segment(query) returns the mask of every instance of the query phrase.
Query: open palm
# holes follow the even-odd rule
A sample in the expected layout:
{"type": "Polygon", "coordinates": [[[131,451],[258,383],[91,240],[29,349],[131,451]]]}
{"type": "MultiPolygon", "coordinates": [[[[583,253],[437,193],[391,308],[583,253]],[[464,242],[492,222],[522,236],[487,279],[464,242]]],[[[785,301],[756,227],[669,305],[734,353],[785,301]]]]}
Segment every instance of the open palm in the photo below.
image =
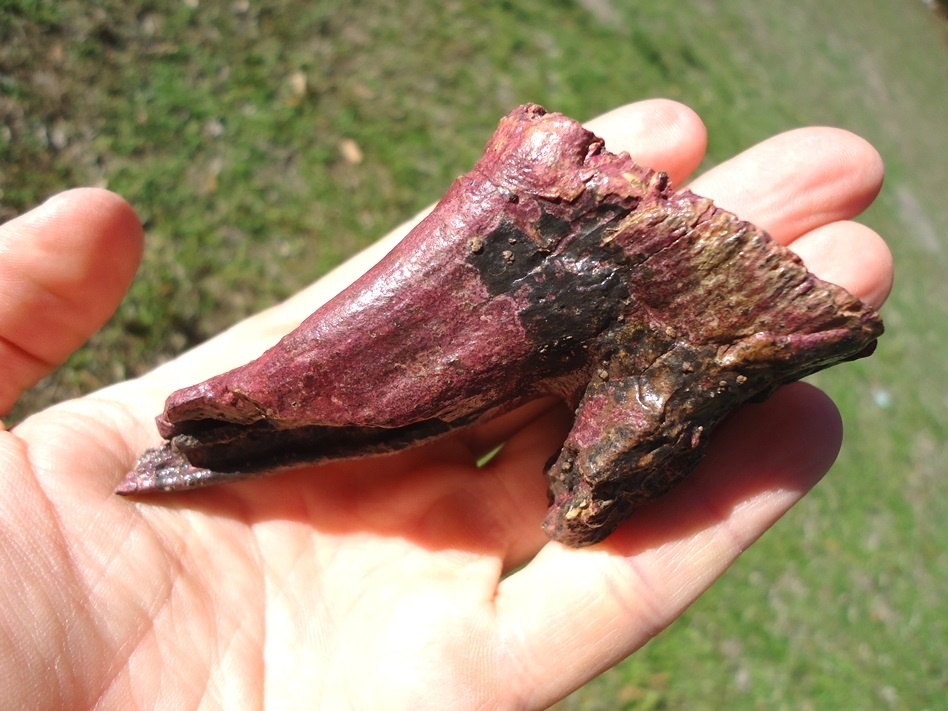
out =
{"type": "MultiPolygon", "coordinates": [[[[167,393],[255,357],[382,254],[403,229],[287,302],[258,315],[150,374],[36,414],[9,432],[0,430],[0,574],[3,580],[0,616],[0,707],[33,708],[543,708],[634,651],[683,611],[734,559],[812,486],[833,463],[842,433],[835,408],[820,392],[802,383],[784,388],[764,404],[745,406],[719,428],[703,465],[683,486],[639,512],[604,543],[579,551],[548,542],[539,527],[547,503],[542,468],[569,429],[570,413],[557,403],[539,400],[486,425],[415,450],[146,500],[122,499],[111,492],[143,449],[158,442],[153,419],[167,393]],[[476,459],[503,442],[505,446],[485,468],[476,468],[476,459]]],[[[74,190],[0,228],[0,412],[101,325],[115,307],[135,270],[141,247],[141,228],[127,203],[105,191],[74,190]]],[[[835,129],[801,129],[769,140],[698,178],[690,187],[791,245],[817,274],[879,307],[893,277],[889,253],[877,235],[848,219],[867,207],[881,186],[882,165],[875,151],[859,138],[835,129]]],[[[678,185],[698,166],[705,148],[705,130],[693,112],[670,101],[650,101],[624,107],[589,124],[613,151],[627,150],[641,163],[667,171],[678,185]]]]}

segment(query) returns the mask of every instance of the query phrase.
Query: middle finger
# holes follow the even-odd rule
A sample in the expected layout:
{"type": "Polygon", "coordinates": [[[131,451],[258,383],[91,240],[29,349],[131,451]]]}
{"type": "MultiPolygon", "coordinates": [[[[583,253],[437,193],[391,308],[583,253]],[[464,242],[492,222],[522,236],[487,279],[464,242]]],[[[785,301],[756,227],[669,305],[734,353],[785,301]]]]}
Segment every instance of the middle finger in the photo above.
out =
{"type": "Polygon", "coordinates": [[[715,204],[766,230],[780,243],[788,245],[806,232],[829,223],[852,218],[866,209],[881,189],[884,171],[881,157],[869,143],[852,133],[836,128],[813,127],[792,130],[769,139],[717,166],[694,180],[688,187],[697,194],[714,200],[715,204]]]}

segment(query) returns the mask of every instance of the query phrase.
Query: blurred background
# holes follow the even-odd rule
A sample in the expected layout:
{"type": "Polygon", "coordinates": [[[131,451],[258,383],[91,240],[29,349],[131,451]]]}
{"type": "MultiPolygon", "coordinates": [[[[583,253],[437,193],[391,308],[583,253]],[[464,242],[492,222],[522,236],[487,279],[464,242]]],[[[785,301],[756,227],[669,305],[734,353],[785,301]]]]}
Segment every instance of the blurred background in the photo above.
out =
{"type": "Polygon", "coordinates": [[[883,194],[861,219],[889,239],[897,264],[896,288],[884,311],[888,331],[875,356],[816,376],[842,408],[848,434],[840,460],[820,487],[746,554],[686,615],[636,655],[558,704],[557,709],[932,709],[948,707],[948,365],[948,14],[937,0],[806,0],[766,3],[755,0],[594,0],[305,2],[301,0],[3,0],[0,4],[0,221],[11,218],[65,187],[106,186],[130,200],[146,225],[147,249],[137,280],[114,319],[60,370],[21,399],[11,421],[49,404],[143,372],[307,284],[439,197],[453,178],[469,169],[502,115],[527,100],[584,120],[627,102],[658,95],[680,100],[702,114],[711,134],[705,169],[775,133],[802,125],[825,124],[848,128],[871,141],[886,158],[887,179],[883,194]]]}

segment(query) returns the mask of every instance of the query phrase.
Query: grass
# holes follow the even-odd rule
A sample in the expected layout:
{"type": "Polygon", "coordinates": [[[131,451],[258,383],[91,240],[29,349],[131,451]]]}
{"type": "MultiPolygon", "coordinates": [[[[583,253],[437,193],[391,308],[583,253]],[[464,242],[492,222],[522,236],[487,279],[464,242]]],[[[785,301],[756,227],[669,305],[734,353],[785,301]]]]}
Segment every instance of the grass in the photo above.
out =
{"type": "Polygon", "coordinates": [[[948,210],[941,196],[948,181],[948,31],[921,1],[853,0],[764,3],[745,0],[619,3],[615,0],[426,3],[373,0],[351,3],[224,0],[154,0],[148,3],[0,0],[0,219],[9,218],[63,187],[104,184],[129,198],[145,220],[149,245],[139,277],[113,321],[62,369],[22,399],[14,416],[147,370],[250,313],[293,292],[440,195],[454,176],[470,167],[501,114],[527,99],[586,119],[626,101],[658,94],[682,100],[703,114],[712,138],[705,168],[780,130],[815,123],[844,126],[868,138],[884,155],[889,173],[884,193],[863,219],[889,238],[898,263],[898,285],[885,311],[888,331],[875,357],[822,374],[816,379],[840,403],[848,430],[843,455],[825,482],[757,545],[679,621],[640,652],[559,704],[560,709],[732,709],[941,708],[948,699],[948,625],[942,591],[948,583],[948,488],[942,475],[948,456],[948,285],[948,210]]]}

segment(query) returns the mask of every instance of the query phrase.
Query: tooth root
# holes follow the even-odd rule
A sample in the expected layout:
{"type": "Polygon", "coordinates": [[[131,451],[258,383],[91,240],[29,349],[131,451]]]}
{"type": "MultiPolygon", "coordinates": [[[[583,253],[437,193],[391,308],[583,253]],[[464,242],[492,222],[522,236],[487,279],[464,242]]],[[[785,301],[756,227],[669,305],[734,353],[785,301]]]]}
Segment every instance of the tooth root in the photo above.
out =
{"type": "MultiPolygon", "coordinates": [[[[714,427],[740,403],[771,390],[774,377],[795,378],[799,372],[798,352],[805,351],[818,361],[830,346],[826,338],[814,337],[788,348],[781,338],[756,333],[748,339],[753,355],[736,361],[731,350],[720,353],[715,345],[696,347],[678,342],[667,330],[653,327],[641,341],[635,355],[619,350],[607,367],[619,377],[591,378],[577,410],[575,422],[558,456],[547,467],[550,506],[543,527],[551,538],[572,546],[589,545],[603,540],[637,508],[663,495],[691,473],[703,455],[714,427]],[[646,365],[634,362],[636,355],[649,354],[646,365]]],[[[604,339],[604,342],[623,342],[625,334],[604,339]]]]}

